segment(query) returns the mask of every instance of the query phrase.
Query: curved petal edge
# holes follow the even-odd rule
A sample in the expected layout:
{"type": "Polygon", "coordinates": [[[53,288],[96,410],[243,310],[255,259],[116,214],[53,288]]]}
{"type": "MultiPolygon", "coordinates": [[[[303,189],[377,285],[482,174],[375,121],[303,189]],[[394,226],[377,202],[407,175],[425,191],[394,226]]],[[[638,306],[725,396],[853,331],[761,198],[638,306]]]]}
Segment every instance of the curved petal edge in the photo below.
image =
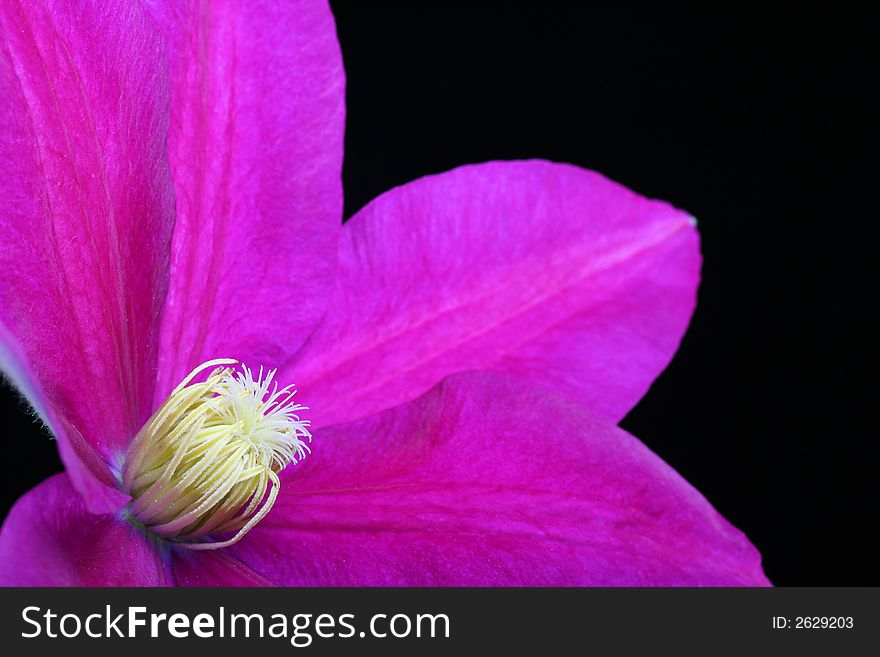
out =
{"type": "Polygon", "coordinates": [[[300,386],[302,399],[311,406],[314,426],[324,426],[365,416],[416,397],[448,374],[470,369],[487,369],[549,387],[617,421],[639,400],[676,351],[694,310],[701,260],[694,218],[666,203],[645,198],[596,173],[573,166],[540,161],[473,164],[393,189],[370,203],[346,224],[340,248],[340,272],[328,315],[303,350],[283,371],[300,386]]]}
{"type": "Polygon", "coordinates": [[[95,515],[88,511],[66,474],[62,473],[49,478],[19,499],[13,507],[0,529],[0,586],[161,586],[169,583],[164,563],[156,546],[140,532],[114,515],[95,515]]]}
{"type": "Polygon", "coordinates": [[[496,374],[477,372],[451,376],[414,401],[369,418],[316,431],[312,456],[285,471],[279,499],[267,517],[229,552],[272,581],[285,585],[454,586],[566,585],[689,586],[767,586],[758,551],[685,480],[634,437],[600,417],[563,398],[496,374]]]}

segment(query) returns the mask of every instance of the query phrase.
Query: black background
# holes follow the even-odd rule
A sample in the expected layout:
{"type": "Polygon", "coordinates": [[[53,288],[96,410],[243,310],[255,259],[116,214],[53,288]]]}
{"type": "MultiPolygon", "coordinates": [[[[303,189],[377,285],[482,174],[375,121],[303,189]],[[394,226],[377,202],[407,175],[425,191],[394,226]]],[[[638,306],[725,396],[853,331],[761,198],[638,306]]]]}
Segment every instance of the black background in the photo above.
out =
{"type": "MultiPolygon", "coordinates": [[[[664,198],[698,217],[705,262],[698,309],[678,356],[623,424],[683,474],[763,552],[766,574],[778,585],[877,584],[872,533],[878,518],[874,450],[868,431],[868,317],[877,296],[866,276],[876,249],[868,235],[875,221],[876,131],[874,17],[795,5],[788,14],[699,8],[599,8],[542,1],[525,5],[333,2],[348,78],[348,115],[344,175],[347,216],[389,187],[469,162],[537,156],[595,169],[646,195],[664,198]]],[[[61,467],[55,449],[9,389],[0,395],[0,414],[13,428],[6,437],[0,518],[19,495],[61,467]]]]}

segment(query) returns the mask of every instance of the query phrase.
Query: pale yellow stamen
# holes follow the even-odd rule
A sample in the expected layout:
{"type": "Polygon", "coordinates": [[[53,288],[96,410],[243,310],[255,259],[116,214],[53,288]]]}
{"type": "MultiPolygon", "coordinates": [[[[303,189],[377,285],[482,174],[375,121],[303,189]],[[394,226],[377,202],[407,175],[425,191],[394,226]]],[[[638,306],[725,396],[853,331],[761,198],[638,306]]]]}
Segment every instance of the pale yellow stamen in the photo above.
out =
{"type": "Polygon", "coordinates": [[[235,359],[217,359],[201,364],[189,374],[137,434],[127,456],[123,473],[123,489],[133,497],[126,510],[131,517],[155,535],[194,550],[222,548],[234,544],[270,511],[280,488],[278,474],[284,467],[305,457],[311,437],[308,420],[301,420],[296,413],[306,408],[291,401],[295,391],[289,386],[279,389],[273,382],[275,370],[269,371],[264,379],[262,368],[256,379],[245,365],[234,372],[235,359]],[[191,383],[200,373],[215,367],[204,382],[191,383]],[[219,540],[213,537],[230,535],[231,539],[219,540]]]}

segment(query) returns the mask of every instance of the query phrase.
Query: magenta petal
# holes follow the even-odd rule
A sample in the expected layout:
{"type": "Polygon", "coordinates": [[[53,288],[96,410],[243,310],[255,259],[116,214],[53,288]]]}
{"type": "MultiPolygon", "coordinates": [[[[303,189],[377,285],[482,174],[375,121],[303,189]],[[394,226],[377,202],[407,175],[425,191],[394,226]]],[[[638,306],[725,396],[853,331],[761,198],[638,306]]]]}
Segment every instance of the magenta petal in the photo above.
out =
{"type": "Polygon", "coordinates": [[[0,320],[18,345],[46,398],[105,460],[114,461],[150,411],[156,366],[158,320],[167,282],[167,266],[173,217],[173,189],[166,159],[167,95],[161,39],[138,5],[129,2],[81,3],[9,0],[0,3],[0,221],[0,320]]]}
{"type": "Polygon", "coordinates": [[[162,329],[158,402],[197,364],[216,357],[234,357],[253,365],[278,366],[298,347],[324,312],[332,286],[342,214],[341,170],[344,122],[344,73],[332,15],[325,2],[303,1],[195,2],[144,2],[168,38],[171,64],[171,123],[168,148],[177,194],[177,222],[174,235],[170,285],[162,329]]]}
{"type": "Polygon", "coordinates": [[[48,479],[19,499],[13,507],[0,530],[0,586],[153,586],[166,584],[165,568],[154,545],[140,532],[112,515],[93,515],[86,508],[81,498],[72,487],[67,475],[62,473],[48,479]]]}
{"type": "Polygon", "coordinates": [[[468,369],[490,369],[552,388],[617,421],[638,401],[675,352],[693,311],[700,268],[698,237],[691,216],[665,203],[644,198],[599,175],[573,166],[537,161],[491,163],[466,167],[416,181],[386,193],[364,208],[344,227],[337,289],[328,316],[298,359],[290,364],[287,376],[299,384],[316,427],[364,416],[418,396],[447,374],[468,369]]]}
{"type": "Polygon", "coordinates": [[[194,551],[179,549],[173,553],[173,571],[176,585],[183,587],[225,586],[244,587],[253,587],[270,586],[274,584],[231,555],[228,550],[206,551],[194,551]]]}
{"type": "Polygon", "coordinates": [[[415,401],[370,418],[320,430],[315,437],[312,456],[287,469],[278,502],[265,519],[229,551],[266,578],[285,585],[766,585],[758,552],[739,531],[726,522],[697,491],[640,442],[622,430],[562,398],[492,373],[463,373],[449,378],[415,401]]]}
{"type": "Polygon", "coordinates": [[[35,413],[44,424],[48,426],[57,440],[61,458],[74,486],[82,496],[87,507],[92,513],[106,513],[118,510],[128,501],[128,497],[118,490],[112,473],[102,458],[60,412],[48,401],[31,369],[26,364],[26,358],[14,339],[0,322],[0,370],[31,404],[35,413]]]}

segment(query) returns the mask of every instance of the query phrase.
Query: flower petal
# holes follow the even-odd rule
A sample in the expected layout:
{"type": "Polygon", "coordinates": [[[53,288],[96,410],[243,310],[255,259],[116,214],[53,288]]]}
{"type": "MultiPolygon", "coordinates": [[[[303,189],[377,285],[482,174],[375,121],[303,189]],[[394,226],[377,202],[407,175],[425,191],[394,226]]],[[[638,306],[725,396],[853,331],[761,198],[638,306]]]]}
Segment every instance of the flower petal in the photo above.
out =
{"type": "Polygon", "coordinates": [[[156,1],[144,3],[168,38],[171,64],[171,120],[169,150],[178,202],[169,291],[163,320],[157,404],[198,363],[217,357],[234,357],[253,365],[278,366],[297,348],[324,312],[332,285],[342,214],[341,170],[344,122],[344,73],[332,15],[325,2],[225,1],[156,1]]]}
{"type": "Polygon", "coordinates": [[[766,585],[758,553],[744,535],[724,520],[699,493],[637,439],[568,400],[496,374],[475,372],[453,375],[415,401],[376,416],[316,432],[312,456],[286,470],[279,498],[267,517],[230,550],[241,561],[274,582],[286,585],[766,585]]]}
{"type": "Polygon", "coordinates": [[[130,498],[119,491],[112,473],[105,462],[72,424],[48,400],[16,342],[0,322],[0,369],[32,405],[36,414],[57,438],[60,455],[73,484],[82,497],[87,508],[94,513],[110,513],[121,509],[130,498]]]}
{"type": "Polygon", "coordinates": [[[161,39],[136,3],[82,3],[9,0],[0,4],[0,194],[0,320],[16,341],[48,400],[104,459],[114,462],[150,411],[155,374],[158,321],[167,281],[167,266],[173,217],[173,189],[166,159],[167,102],[161,39]]]}
{"type": "Polygon", "coordinates": [[[63,472],[49,478],[17,501],[4,522],[0,534],[0,586],[153,586],[166,584],[165,569],[156,547],[140,532],[112,515],[92,515],[63,472]]]}
{"type": "Polygon", "coordinates": [[[226,550],[208,551],[192,551],[184,549],[178,549],[173,554],[173,571],[176,585],[183,587],[224,586],[249,587],[271,586],[273,584],[239,561],[226,550]]]}
{"type": "Polygon", "coordinates": [[[694,308],[700,265],[698,238],[691,216],[664,203],[643,198],[595,173],[568,165],[532,161],[490,163],[463,167],[441,175],[424,178],[382,195],[346,224],[341,244],[339,281],[327,318],[285,375],[299,384],[316,426],[362,417],[419,395],[448,373],[469,369],[491,369],[551,387],[618,421],[640,398],[674,354],[694,308]]]}

